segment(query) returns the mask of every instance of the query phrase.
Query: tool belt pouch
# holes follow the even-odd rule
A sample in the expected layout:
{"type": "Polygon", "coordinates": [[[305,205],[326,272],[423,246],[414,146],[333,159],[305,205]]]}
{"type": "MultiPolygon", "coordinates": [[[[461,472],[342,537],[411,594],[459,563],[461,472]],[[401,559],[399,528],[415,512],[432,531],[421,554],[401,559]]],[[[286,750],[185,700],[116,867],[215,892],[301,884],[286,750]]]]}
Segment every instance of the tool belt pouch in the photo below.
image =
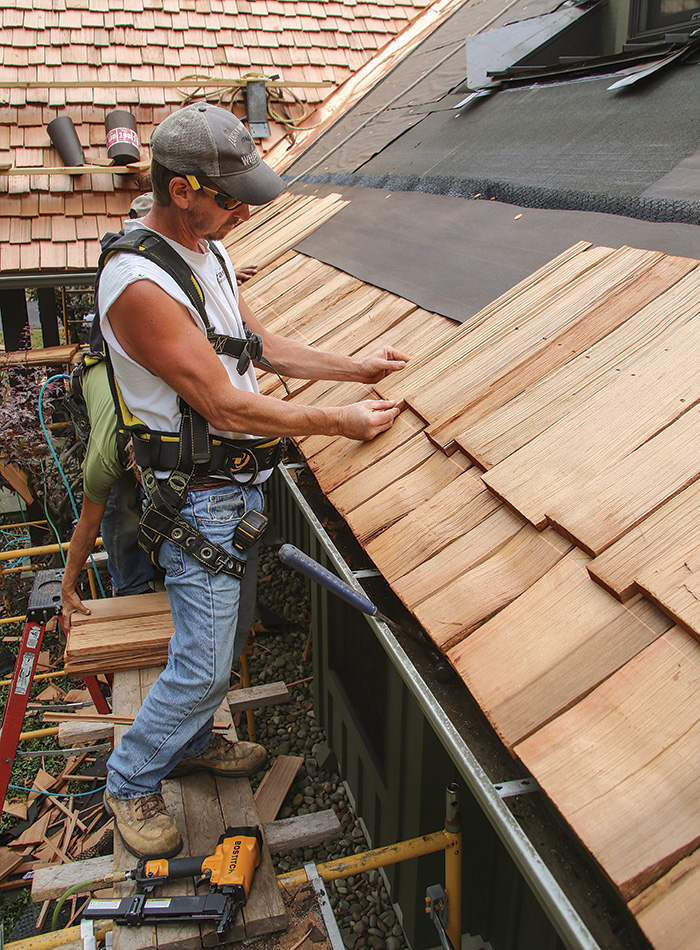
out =
{"type": "Polygon", "coordinates": [[[211,574],[226,573],[242,579],[246,569],[246,562],[225,550],[222,546],[211,542],[173,508],[156,508],[151,502],[145,509],[140,522],[138,542],[154,564],[158,564],[158,554],[163,541],[167,539],[194,558],[211,574]]]}

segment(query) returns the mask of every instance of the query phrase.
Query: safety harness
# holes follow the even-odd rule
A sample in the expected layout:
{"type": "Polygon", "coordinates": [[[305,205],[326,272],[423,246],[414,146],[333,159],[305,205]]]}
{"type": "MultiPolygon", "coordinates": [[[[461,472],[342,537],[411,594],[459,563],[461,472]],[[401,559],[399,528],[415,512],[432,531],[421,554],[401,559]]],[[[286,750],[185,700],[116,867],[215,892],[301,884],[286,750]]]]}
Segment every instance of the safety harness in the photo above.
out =
{"type": "MultiPolygon", "coordinates": [[[[107,346],[101,334],[99,313],[97,307],[90,338],[91,358],[105,359],[116,410],[118,444],[130,440],[149,500],[140,523],[139,544],[156,565],[161,544],[167,539],[193,557],[211,573],[225,572],[242,578],[246,566],[245,561],[209,540],[180,514],[193,478],[220,476],[241,481],[241,476],[248,476],[244,484],[252,483],[260,472],[274,468],[280,460],[286,441],[281,438],[268,438],[233,440],[211,434],[205,418],[180,398],[181,423],[179,432],[160,432],[150,429],[128,410],[115,377],[107,346]],[[170,471],[168,478],[158,478],[155,472],[170,471]]],[[[262,354],[262,339],[244,325],[245,337],[237,338],[217,333],[207,317],[204,293],[191,268],[162,237],[151,231],[139,228],[117,234],[109,233],[104,237],[95,282],[95,301],[102,271],[108,260],[116,253],[135,253],[155,263],[177,282],[201,317],[208,339],[217,353],[237,360],[237,372],[242,376],[254,361],[276,372],[262,354]]],[[[266,519],[259,512],[251,512],[250,524],[244,520],[235,532],[233,543],[243,553],[263,532],[266,519]]],[[[232,289],[234,285],[223,255],[210,244],[232,289]]]]}

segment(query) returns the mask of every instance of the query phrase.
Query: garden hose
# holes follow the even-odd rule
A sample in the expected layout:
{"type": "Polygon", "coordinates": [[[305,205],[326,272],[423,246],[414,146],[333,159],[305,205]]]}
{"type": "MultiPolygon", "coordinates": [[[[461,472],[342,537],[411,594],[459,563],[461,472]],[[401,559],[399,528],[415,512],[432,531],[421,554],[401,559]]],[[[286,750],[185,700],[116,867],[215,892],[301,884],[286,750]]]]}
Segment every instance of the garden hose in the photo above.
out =
{"type": "Polygon", "coordinates": [[[124,872],[115,872],[100,878],[90,879],[74,885],[70,887],[62,894],[58,900],[52,916],[51,927],[52,932],[57,930],[59,914],[66,900],[74,894],[84,890],[90,891],[97,888],[126,881],[126,876],[124,872]]]}

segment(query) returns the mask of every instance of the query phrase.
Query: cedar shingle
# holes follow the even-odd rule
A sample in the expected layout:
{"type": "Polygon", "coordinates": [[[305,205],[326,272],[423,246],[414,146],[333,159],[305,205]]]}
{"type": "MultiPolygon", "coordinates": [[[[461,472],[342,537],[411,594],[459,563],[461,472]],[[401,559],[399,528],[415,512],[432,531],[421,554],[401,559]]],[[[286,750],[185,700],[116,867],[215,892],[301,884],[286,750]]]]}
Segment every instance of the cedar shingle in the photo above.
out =
{"type": "Polygon", "coordinates": [[[70,244],[76,242],[76,232],[75,217],[64,217],[60,225],[60,239],[65,243],[70,244]]]}
{"type": "MultiPolygon", "coordinates": [[[[151,65],[163,65],[165,61],[164,55],[162,47],[160,47],[149,44],[142,48],[141,53],[144,63],[151,65]]],[[[140,92],[143,96],[144,89],[140,92]]]]}
{"type": "Polygon", "coordinates": [[[3,271],[14,271],[20,269],[20,246],[4,243],[1,250],[0,263],[3,271]]]}
{"type": "Polygon", "coordinates": [[[10,243],[16,244],[31,243],[31,219],[18,216],[11,219],[10,230],[10,243]]]}
{"type": "Polygon", "coordinates": [[[164,61],[166,66],[180,66],[180,61],[179,54],[176,48],[173,48],[171,43],[164,48],[164,61]]]}
{"type": "Polygon", "coordinates": [[[49,91],[49,100],[48,105],[52,108],[59,109],[63,107],[66,101],[65,90],[58,88],[51,88],[49,91]]]}
{"type": "MultiPolygon", "coordinates": [[[[64,200],[63,197],[55,194],[41,194],[39,200],[39,213],[43,215],[59,215],[62,213],[64,200]]],[[[17,212],[19,214],[19,206],[17,212]]]]}
{"type": "Polygon", "coordinates": [[[51,188],[53,192],[57,194],[61,192],[67,193],[72,191],[72,180],[70,175],[51,175],[51,188]]]}
{"type": "Polygon", "coordinates": [[[76,218],[76,234],[78,240],[94,240],[98,232],[98,224],[96,216],[90,215],[83,215],[80,217],[76,218]]]}
{"type": "MultiPolygon", "coordinates": [[[[35,216],[31,222],[31,227],[32,241],[50,240],[51,237],[52,223],[53,218],[48,216],[35,216]]],[[[0,239],[1,244],[2,238],[0,239]]]]}
{"type": "Polygon", "coordinates": [[[105,215],[97,215],[98,227],[98,235],[100,236],[109,231],[118,231],[121,226],[121,224],[115,221],[113,217],[109,217],[105,215]],[[115,224],[117,225],[115,229],[115,224]]]}
{"type": "Polygon", "coordinates": [[[74,193],[65,196],[63,213],[67,217],[73,218],[76,216],[83,214],[83,200],[82,195],[74,193]]]}
{"type": "Polygon", "coordinates": [[[20,203],[21,209],[21,214],[23,218],[35,217],[38,214],[39,198],[38,194],[34,193],[22,195],[20,203]]]}
{"type": "MultiPolygon", "coordinates": [[[[315,17],[309,16],[301,16],[302,29],[305,31],[312,34],[317,33],[321,31],[321,27],[315,17]]],[[[307,44],[311,46],[313,44],[307,44]]]]}
{"type": "Polygon", "coordinates": [[[190,66],[195,66],[200,64],[200,58],[195,48],[185,46],[181,53],[181,61],[183,65],[190,66]]]}
{"type": "Polygon", "coordinates": [[[74,239],[66,245],[67,249],[67,266],[71,268],[78,268],[82,269],[86,267],[85,251],[86,249],[84,242],[79,242],[74,239]]]}
{"type": "Polygon", "coordinates": [[[82,25],[80,12],[73,10],[64,10],[59,14],[58,23],[60,28],[64,30],[76,30],[80,29],[82,25]]]}
{"type": "Polygon", "coordinates": [[[42,269],[47,269],[52,270],[66,267],[67,254],[65,244],[55,243],[52,241],[41,241],[38,245],[39,249],[40,265],[42,269]]]}
{"type": "Polygon", "coordinates": [[[19,9],[7,8],[2,11],[2,24],[5,29],[14,28],[21,28],[25,21],[25,17],[30,16],[41,16],[42,14],[38,11],[27,10],[26,13],[19,9]]]}
{"type": "Polygon", "coordinates": [[[20,244],[20,270],[34,270],[39,268],[40,263],[39,248],[39,244],[31,241],[28,243],[20,244]]]}
{"type": "Polygon", "coordinates": [[[33,175],[31,178],[31,190],[37,192],[46,192],[50,191],[50,180],[48,175],[33,175]]]}
{"type": "Polygon", "coordinates": [[[26,51],[19,49],[17,49],[13,48],[6,48],[4,53],[3,62],[4,66],[21,66],[25,65],[26,59],[26,51]]]}
{"type": "Polygon", "coordinates": [[[106,210],[106,202],[104,194],[93,193],[83,195],[83,208],[85,214],[98,215],[104,214],[106,210]]]}
{"type": "Polygon", "coordinates": [[[7,191],[9,195],[21,195],[29,192],[30,188],[30,180],[29,176],[12,176],[7,179],[7,191]]]}
{"type": "Polygon", "coordinates": [[[104,15],[100,12],[99,12],[93,10],[83,11],[82,18],[82,26],[84,30],[87,28],[102,28],[104,25],[104,15]]]}

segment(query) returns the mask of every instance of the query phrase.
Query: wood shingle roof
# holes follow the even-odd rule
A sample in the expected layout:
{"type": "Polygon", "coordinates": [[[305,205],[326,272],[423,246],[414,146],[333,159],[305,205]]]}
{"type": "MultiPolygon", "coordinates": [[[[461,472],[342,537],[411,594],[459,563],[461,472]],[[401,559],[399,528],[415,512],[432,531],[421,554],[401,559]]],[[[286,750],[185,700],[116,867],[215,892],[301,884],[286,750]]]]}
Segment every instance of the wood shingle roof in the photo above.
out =
{"type": "MultiPolygon", "coordinates": [[[[605,872],[655,948],[693,946],[700,929],[698,901],[682,899],[697,876],[700,837],[700,710],[700,616],[697,605],[700,535],[696,527],[700,471],[696,448],[700,419],[696,359],[700,330],[700,260],[627,247],[613,248],[579,242],[503,294],[462,326],[298,252],[283,254],[248,284],[244,296],[272,329],[347,355],[368,355],[384,341],[415,355],[405,369],[370,387],[355,383],[291,381],[289,398],[274,378],[262,376],[262,391],[295,401],[330,406],[377,395],[398,400],[404,409],[391,430],[367,444],[316,435],[296,440],[320,486],[394,590],[454,668],[512,754],[521,761],[605,872]]],[[[257,241],[265,240],[266,226],[259,219],[257,241]]]]}
{"type": "MultiPolygon", "coordinates": [[[[0,262],[3,272],[91,268],[96,264],[99,235],[119,228],[132,200],[148,183],[137,174],[94,173],[94,164],[108,164],[104,115],[115,109],[129,110],[135,118],[143,163],[150,161],[148,142],[153,128],[192,94],[204,92],[195,85],[177,86],[177,82],[198,79],[238,80],[246,74],[277,75],[285,86],[272,106],[280,118],[298,119],[344,82],[429,4],[427,0],[324,3],[283,0],[55,0],[18,0],[0,11],[0,262]],[[63,115],[71,116],[88,164],[85,174],[7,174],[13,169],[29,167],[59,169],[63,165],[45,130],[50,120],[63,115]]],[[[235,95],[234,111],[241,116],[246,110],[240,89],[205,89],[208,99],[228,104],[235,95]]],[[[270,138],[260,143],[265,151],[291,129],[273,120],[270,138]]]]}

